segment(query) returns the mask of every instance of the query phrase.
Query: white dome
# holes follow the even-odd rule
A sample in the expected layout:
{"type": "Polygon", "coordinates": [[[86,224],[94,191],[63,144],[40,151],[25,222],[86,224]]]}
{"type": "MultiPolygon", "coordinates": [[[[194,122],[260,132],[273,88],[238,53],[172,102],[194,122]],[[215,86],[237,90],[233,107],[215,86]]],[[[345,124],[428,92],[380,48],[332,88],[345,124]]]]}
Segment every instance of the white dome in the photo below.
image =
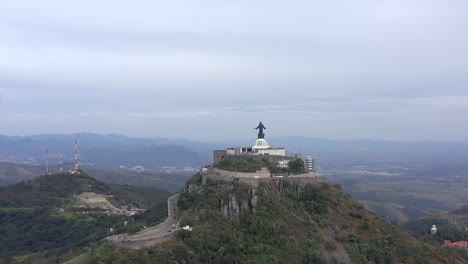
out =
{"type": "Polygon", "coordinates": [[[270,147],[267,142],[266,139],[257,139],[254,146],[251,148],[256,149],[268,149],[270,147]]]}

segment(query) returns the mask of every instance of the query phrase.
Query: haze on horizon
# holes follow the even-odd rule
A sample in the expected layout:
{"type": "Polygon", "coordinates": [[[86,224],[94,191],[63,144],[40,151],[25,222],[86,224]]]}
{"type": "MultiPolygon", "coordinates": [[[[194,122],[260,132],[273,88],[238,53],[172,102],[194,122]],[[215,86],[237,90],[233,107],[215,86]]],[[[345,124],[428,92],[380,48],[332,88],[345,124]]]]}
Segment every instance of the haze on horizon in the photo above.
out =
{"type": "Polygon", "coordinates": [[[393,140],[423,140],[468,141],[468,15],[468,2],[460,0],[330,1],[127,1],[109,0],[97,1],[8,0],[0,2],[0,135],[26,135],[42,133],[68,133],[87,131],[104,134],[113,133],[142,137],[186,138],[200,140],[243,139],[255,136],[253,129],[261,119],[265,125],[267,137],[296,136],[349,139],[358,138],[393,140]]]}

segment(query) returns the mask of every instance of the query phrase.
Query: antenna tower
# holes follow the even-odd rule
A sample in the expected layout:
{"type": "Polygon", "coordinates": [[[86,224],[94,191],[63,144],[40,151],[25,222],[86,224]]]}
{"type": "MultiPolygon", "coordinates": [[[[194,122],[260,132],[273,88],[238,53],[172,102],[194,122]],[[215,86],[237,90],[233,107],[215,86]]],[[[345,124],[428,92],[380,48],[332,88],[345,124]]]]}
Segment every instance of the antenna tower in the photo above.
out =
{"type": "Polygon", "coordinates": [[[46,174],[49,174],[49,151],[47,146],[46,151],[46,174]]]}
{"type": "Polygon", "coordinates": [[[75,146],[75,168],[74,173],[79,174],[80,158],[80,137],[78,132],[75,146]]]}
{"type": "Polygon", "coordinates": [[[64,155],[60,154],[60,167],[59,172],[62,173],[63,171],[63,156],[64,155]]]}

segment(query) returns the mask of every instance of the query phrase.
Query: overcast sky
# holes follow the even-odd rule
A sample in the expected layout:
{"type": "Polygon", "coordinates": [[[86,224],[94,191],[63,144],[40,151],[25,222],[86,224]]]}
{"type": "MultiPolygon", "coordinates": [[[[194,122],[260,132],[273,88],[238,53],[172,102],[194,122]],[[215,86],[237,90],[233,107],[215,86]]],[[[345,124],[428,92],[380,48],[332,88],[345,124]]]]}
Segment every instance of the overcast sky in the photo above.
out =
{"type": "Polygon", "coordinates": [[[71,133],[82,131],[101,133],[118,133],[132,136],[182,138],[210,141],[256,138],[254,129],[260,120],[266,125],[266,137],[297,135],[301,136],[345,139],[360,138],[395,140],[447,140],[468,141],[468,1],[433,0],[277,1],[272,0],[192,1],[48,0],[0,0],[0,135],[24,135],[42,133],[71,133]]]}

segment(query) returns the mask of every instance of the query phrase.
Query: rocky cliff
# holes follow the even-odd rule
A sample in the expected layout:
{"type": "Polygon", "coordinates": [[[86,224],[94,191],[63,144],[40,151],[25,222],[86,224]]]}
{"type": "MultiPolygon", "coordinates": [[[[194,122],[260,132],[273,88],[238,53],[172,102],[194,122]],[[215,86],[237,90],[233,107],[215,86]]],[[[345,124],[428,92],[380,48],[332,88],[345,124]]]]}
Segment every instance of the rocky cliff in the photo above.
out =
{"type": "Polygon", "coordinates": [[[230,230],[226,237],[240,237],[239,245],[232,245],[232,250],[244,253],[230,259],[241,259],[251,263],[255,259],[275,259],[280,263],[302,263],[306,262],[325,263],[455,263],[463,261],[444,256],[443,252],[431,245],[423,243],[371,212],[342,192],[340,186],[335,185],[324,179],[295,179],[261,180],[256,184],[246,184],[241,182],[206,179],[202,181],[201,175],[196,175],[187,184],[181,196],[181,206],[187,210],[182,216],[183,222],[194,226],[195,232],[182,239],[183,243],[190,248],[201,243],[208,247],[203,250],[216,250],[208,248],[211,243],[206,240],[216,234],[223,237],[223,231],[230,230]],[[198,241],[198,236],[205,237],[205,241],[198,241]],[[295,252],[293,257],[290,252],[295,252]]]}

